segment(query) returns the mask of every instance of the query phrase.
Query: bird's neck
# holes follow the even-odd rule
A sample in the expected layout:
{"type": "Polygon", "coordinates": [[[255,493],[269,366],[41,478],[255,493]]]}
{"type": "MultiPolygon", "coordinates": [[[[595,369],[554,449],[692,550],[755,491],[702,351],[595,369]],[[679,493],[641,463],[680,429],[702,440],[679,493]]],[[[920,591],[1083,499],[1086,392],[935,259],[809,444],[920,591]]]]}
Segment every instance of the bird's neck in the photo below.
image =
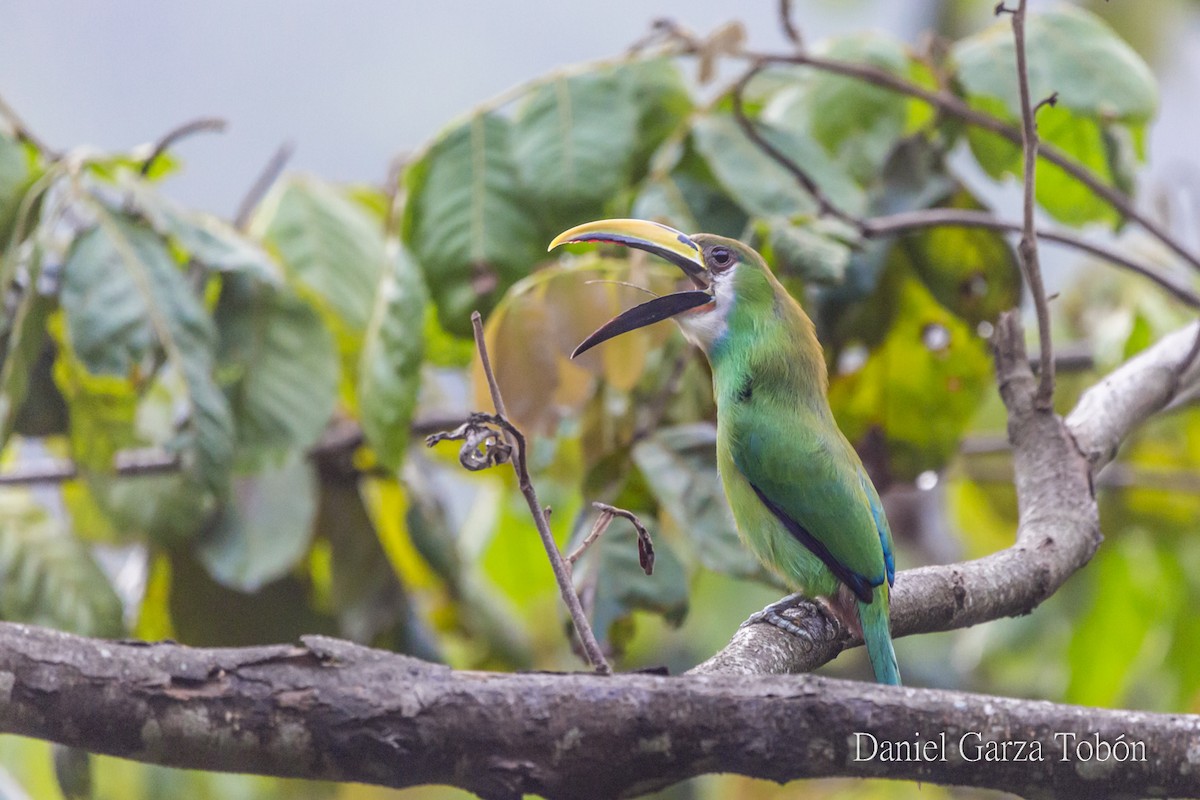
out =
{"type": "Polygon", "coordinates": [[[784,405],[803,404],[822,414],[828,414],[826,364],[812,323],[799,304],[780,286],[773,296],[770,308],[740,308],[736,305],[729,311],[725,334],[706,350],[713,370],[715,395],[719,411],[756,399],[784,405]]]}

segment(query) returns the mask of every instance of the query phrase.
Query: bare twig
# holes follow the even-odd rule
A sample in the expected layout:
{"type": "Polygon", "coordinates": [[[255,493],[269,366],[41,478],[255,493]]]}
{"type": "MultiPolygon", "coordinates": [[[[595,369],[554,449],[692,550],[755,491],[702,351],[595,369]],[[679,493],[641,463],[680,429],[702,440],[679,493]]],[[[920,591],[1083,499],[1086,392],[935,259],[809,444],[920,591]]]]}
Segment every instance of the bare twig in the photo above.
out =
{"type": "Polygon", "coordinates": [[[148,175],[158,158],[177,142],[189,136],[202,132],[223,132],[227,124],[224,119],[213,117],[205,117],[196,119],[182,124],[165,133],[155,144],[149,155],[143,161],[140,172],[144,176],[148,175]]]}
{"type": "MultiPolygon", "coordinates": [[[[765,139],[745,114],[742,95],[750,80],[761,71],[763,65],[757,64],[735,86],[732,97],[734,115],[747,137],[791,175],[817,201],[819,214],[832,216],[850,225],[866,238],[879,238],[918,229],[948,225],[986,228],[1009,232],[1025,233],[1029,222],[1014,223],[998,219],[989,212],[966,209],[935,208],[901,213],[872,219],[858,217],[840,208],[828,198],[805,169],[765,139]]],[[[1033,228],[1033,236],[1068,246],[1096,256],[1137,273],[1156,283],[1183,302],[1193,307],[1200,307],[1200,297],[1185,283],[1167,274],[1135,261],[1117,251],[1070,234],[1033,228]]],[[[1038,297],[1044,298],[1039,268],[1036,282],[1040,291],[1034,294],[1035,307],[1039,306],[1038,297]]],[[[1030,211],[1032,197],[1027,179],[1026,215],[1030,211]]],[[[1045,302],[1042,298],[1039,314],[1039,334],[1042,330],[1042,318],[1045,302]]],[[[1044,104],[1053,105],[1055,96],[1051,95],[1038,104],[1039,109],[1044,104]]],[[[1049,360],[1054,355],[1046,348],[1041,348],[1049,360]]],[[[1027,275],[1033,293],[1034,280],[1027,275]]],[[[1036,163],[1036,151],[1031,160],[1036,163]]],[[[1026,170],[1031,159],[1026,158],[1026,170]]],[[[1048,374],[1053,381],[1053,369],[1048,374]]]]}
{"type": "MultiPolygon", "coordinates": [[[[77,478],[80,473],[75,463],[69,460],[54,459],[23,465],[18,469],[0,473],[0,486],[15,486],[50,483],[61,483],[77,478]]],[[[175,471],[180,468],[180,460],[177,454],[164,453],[160,450],[133,450],[119,452],[114,456],[113,472],[120,477],[130,477],[161,474],[175,471]]]]}
{"type": "Polygon", "coordinates": [[[863,221],[856,216],[842,209],[833,202],[809,174],[759,132],[754,124],[745,113],[743,95],[748,83],[765,68],[762,61],[754,64],[736,84],[732,92],[732,106],[735,119],[746,136],[760,149],[774,160],[795,178],[798,183],[809,193],[817,204],[819,215],[837,218],[862,233],[863,221]]]}
{"type": "Polygon", "coordinates": [[[7,120],[13,130],[13,134],[20,140],[30,144],[47,158],[55,161],[62,156],[59,152],[51,148],[27,126],[21,118],[1,96],[0,98],[0,116],[7,120]]]}
{"type": "Polygon", "coordinates": [[[573,565],[584,553],[592,545],[606,532],[613,519],[618,517],[626,519],[634,526],[638,538],[639,562],[646,575],[652,575],[655,557],[654,547],[650,535],[641,520],[633,512],[601,502],[593,502],[592,506],[601,512],[591,530],[581,543],[567,557],[567,562],[573,565]]]}
{"type": "Polygon", "coordinates": [[[491,399],[497,414],[503,417],[507,417],[506,407],[497,382],[495,379],[486,345],[484,338],[481,315],[475,310],[471,318],[476,345],[481,361],[481,365],[488,383],[491,399]]]}
{"type": "Polygon", "coordinates": [[[293,154],[295,147],[292,142],[285,142],[276,150],[246,194],[239,206],[234,218],[234,225],[240,231],[245,231],[249,224],[254,211],[277,180],[293,154]]]}
{"type": "MultiPolygon", "coordinates": [[[[1016,144],[1023,142],[1021,129],[991,115],[973,109],[960,98],[946,90],[934,91],[878,67],[818,56],[805,52],[784,55],[775,53],[744,51],[739,55],[756,63],[780,63],[800,65],[853,78],[921,100],[972,125],[994,133],[1016,144]]],[[[1088,169],[1051,144],[1041,143],[1039,156],[1062,169],[1106,202],[1123,217],[1137,224],[1157,239],[1194,269],[1200,270],[1200,256],[1190,250],[1159,224],[1139,211],[1130,200],[1115,188],[1105,183],[1088,169]]]]}
{"type": "Polygon", "coordinates": [[[491,367],[484,336],[481,315],[473,311],[472,322],[476,344],[497,415],[493,420],[505,429],[515,449],[511,462],[517,477],[519,486],[526,500],[550,562],[563,599],[569,612],[587,659],[598,673],[608,675],[611,671],[572,585],[570,567],[564,560],[553,538],[545,509],[539,502],[528,471],[526,442],[522,433],[507,421],[504,402],[491,367]]]}
{"type": "Polygon", "coordinates": [[[799,30],[795,25],[792,19],[792,5],[791,0],[780,0],[778,8],[781,28],[785,36],[793,45],[798,52],[804,49],[803,39],[799,30]]]}
{"type": "MultiPolygon", "coordinates": [[[[864,237],[877,238],[930,227],[950,226],[983,228],[1000,231],[1018,233],[1023,230],[1023,224],[999,219],[989,212],[971,209],[931,208],[864,220],[864,237]]],[[[1171,275],[1134,260],[1112,248],[1092,242],[1072,234],[1038,228],[1035,232],[1039,239],[1056,243],[1090,254],[1143,276],[1160,286],[1180,301],[1192,307],[1200,308],[1200,296],[1186,283],[1171,275]]]]}
{"type": "Polygon", "coordinates": [[[576,548],[566,556],[567,563],[574,565],[590,546],[596,542],[607,530],[614,517],[610,512],[602,509],[589,532],[576,548]]]}
{"type": "Polygon", "coordinates": [[[1052,106],[1056,101],[1056,94],[1034,106],[1030,98],[1025,34],[1026,0],[1018,0],[1018,4],[1011,17],[1015,45],[1017,74],[1022,122],[1023,175],[1023,227],[1018,249],[1035,309],[1040,347],[1040,366],[1036,402],[1039,408],[1048,409],[1052,404],[1054,388],[1054,368],[1049,311],[1040,267],[1035,222],[1035,186],[1039,141],[1037,133],[1036,112],[1045,102],[1052,106]]]}

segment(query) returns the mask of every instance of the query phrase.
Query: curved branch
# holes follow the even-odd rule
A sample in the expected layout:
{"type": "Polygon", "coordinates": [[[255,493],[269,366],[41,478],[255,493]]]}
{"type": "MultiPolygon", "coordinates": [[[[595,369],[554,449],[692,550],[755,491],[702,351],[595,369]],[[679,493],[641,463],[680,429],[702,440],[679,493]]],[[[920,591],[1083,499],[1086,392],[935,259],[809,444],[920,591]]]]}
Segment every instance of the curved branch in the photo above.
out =
{"type": "MultiPolygon", "coordinates": [[[[1000,219],[989,212],[971,209],[932,208],[917,211],[905,212],[865,220],[863,234],[868,238],[879,238],[931,227],[948,226],[989,229],[1003,232],[1020,233],[1024,224],[1000,219]]],[[[1038,228],[1035,232],[1039,239],[1063,245],[1092,255],[1147,278],[1190,307],[1200,307],[1200,296],[1186,283],[1172,275],[1136,261],[1114,249],[1068,233],[1038,228]]]]}
{"type": "MultiPolygon", "coordinates": [[[[871,218],[859,217],[844,210],[831,201],[806,170],[766,139],[745,112],[743,95],[748,84],[764,67],[758,62],[735,83],[731,93],[733,116],[746,137],[794,178],[817,204],[819,214],[835,217],[868,238],[878,238],[931,227],[946,226],[975,227],[1022,234],[1022,248],[1037,250],[1031,244],[1036,238],[1055,242],[1094,255],[1149,279],[1188,305],[1200,308],[1200,297],[1187,284],[1168,274],[1136,261],[1115,250],[1071,234],[1034,228],[1032,219],[1033,199],[1031,192],[1026,191],[1023,223],[1003,221],[989,212],[971,209],[931,208],[871,218]]],[[[1048,331],[1048,313],[1043,289],[1034,290],[1035,283],[1031,279],[1030,284],[1038,313],[1039,331],[1048,331]]],[[[1047,350],[1041,361],[1053,368],[1053,354],[1047,350]]],[[[1042,286],[1039,266],[1036,287],[1042,286]]],[[[1030,169],[1033,163],[1027,158],[1025,166],[1030,169]]]]}
{"type": "Polygon", "coordinates": [[[759,62],[752,66],[736,83],[731,91],[732,109],[735,120],[747,138],[792,176],[813,199],[817,203],[819,216],[831,216],[845,223],[861,233],[865,232],[865,221],[846,211],[833,202],[807,171],[802,168],[758,131],[754,123],[745,112],[743,95],[750,81],[764,69],[765,63],[759,62]]]}
{"type": "Polygon", "coordinates": [[[224,119],[215,117],[204,117],[187,122],[175,127],[166,133],[155,142],[149,155],[144,159],[139,173],[144,176],[149,174],[157,160],[169,149],[181,140],[197,133],[206,132],[214,132],[219,133],[225,130],[227,123],[224,119]]]}
{"type": "MultiPolygon", "coordinates": [[[[786,55],[745,51],[740,55],[757,63],[783,63],[809,67],[853,78],[921,100],[976,127],[992,132],[1019,146],[1022,142],[1022,130],[1002,120],[974,109],[956,95],[944,90],[934,91],[877,67],[818,56],[805,52],[786,55]]],[[[1139,211],[1129,199],[1116,189],[1102,181],[1088,169],[1051,144],[1042,142],[1038,155],[1062,169],[1107,203],[1126,219],[1133,221],[1156,238],[1194,269],[1200,270],[1200,256],[1192,252],[1162,226],[1139,211]]]]}
{"type": "Polygon", "coordinates": [[[750,683],[736,676],[676,678],[639,674],[507,674],[464,672],[323,637],[306,637],[300,646],[218,649],[95,640],[33,627],[0,622],[0,731],[51,740],[95,752],[170,766],[404,787],[430,783],[453,784],[489,798],[517,799],[527,792],[551,798],[627,797],[707,772],[733,772],[776,781],[825,776],[890,777],[1061,796],[1200,796],[1196,755],[1200,717],[1114,711],[936,690],[903,689],[817,677],[763,677],[750,683]],[[920,759],[883,758],[885,742],[922,745],[920,759]],[[989,748],[1008,747],[1004,760],[986,760],[989,748]]]}
{"type": "MultiPolygon", "coordinates": [[[[1009,437],[1012,447],[1020,518],[1015,546],[974,561],[908,570],[897,575],[891,610],[893,635],[898,636],[962,628],[1003,617],[1029,613],[1089,561],[1101,539],[1092,488],[1095,475],[1114,457],[1122,440],[1136,427],[1167,405],[1200,395],[1200,364],[1193,362],[1179,372],[1197,337],[1199,322],[1167,336],[1114,371],[1086,393],[1064,423],[1053,414],[1033,408],[1034,382],[1014,316],[1005,316],[996,329],[998,381],[1009,412],[1009,437]]],[[[784,614],[807,634],[798,638],[766,624],[742,627],[724,649],[692,671],[702,673],[807,672],[834,658],[841,650],[860,643],[814,604],[805,604],[784,614]]]]}

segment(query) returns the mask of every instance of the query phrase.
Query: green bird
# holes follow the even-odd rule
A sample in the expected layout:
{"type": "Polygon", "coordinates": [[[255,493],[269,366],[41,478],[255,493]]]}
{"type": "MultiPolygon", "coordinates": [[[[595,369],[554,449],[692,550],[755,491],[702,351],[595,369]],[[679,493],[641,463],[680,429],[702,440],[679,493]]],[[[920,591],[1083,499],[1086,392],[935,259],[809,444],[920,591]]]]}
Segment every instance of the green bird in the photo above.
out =
{"type": "Polygon", "coordinates": [[[826,363],[810,317],[782,286],[759,253],[737,241],[710,234],[686,235],[665,225],[641,220],[613,219],[579,225],[555,237],[549,248],[576,242],[613,242],[653,253],[680,267],[696,288],[661,296],[628,310],[603,325],[576,348],[573,357],[619,334],[674,317],[688,340],[702,348],[711,366],[717,411],[717,454],[720,476],[742,540],[759,560],[797,593],[752,616],[748,623],[764,621],[795,632],[796,628],[778,613],[802,597],[822,599],[839,620],[862,633],[877,682],[899,685],[900,679],[889,627],[889,597],[894,578],[893,541],[881,502],[856,452],[838,428],[828,404],[826,363]]]}

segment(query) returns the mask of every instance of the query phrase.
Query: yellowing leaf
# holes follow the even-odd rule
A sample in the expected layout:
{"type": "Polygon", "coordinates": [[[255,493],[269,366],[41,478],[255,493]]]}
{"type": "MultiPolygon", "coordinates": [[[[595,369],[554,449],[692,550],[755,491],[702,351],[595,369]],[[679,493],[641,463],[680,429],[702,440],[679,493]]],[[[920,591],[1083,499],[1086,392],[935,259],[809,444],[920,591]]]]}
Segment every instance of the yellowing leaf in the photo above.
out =
{"type": "MultiPolygon", "coordinates": [[[[671,323],[639,329],[604,343],[573,361],[569,357],[574,348],[595,329],[625,309],[648,299],[646,293],[610,281],[627,281],[661,292],[672,290],[671,268],[646,264],[632,277],[626,262],[590,257],[575,266],[546,268],[513,287],[488,320],[485,335],[494,372],[512,420],[528,434],[552,432],[560,418],[578,413],[590,394],[596,376],[625,391],[632,387],[641,375],[646,353],[661,344],[671,332],[671,323]]],[[[476,408],[491,410],[490,394],[477,359],[472,372],[476,408]]]]}

